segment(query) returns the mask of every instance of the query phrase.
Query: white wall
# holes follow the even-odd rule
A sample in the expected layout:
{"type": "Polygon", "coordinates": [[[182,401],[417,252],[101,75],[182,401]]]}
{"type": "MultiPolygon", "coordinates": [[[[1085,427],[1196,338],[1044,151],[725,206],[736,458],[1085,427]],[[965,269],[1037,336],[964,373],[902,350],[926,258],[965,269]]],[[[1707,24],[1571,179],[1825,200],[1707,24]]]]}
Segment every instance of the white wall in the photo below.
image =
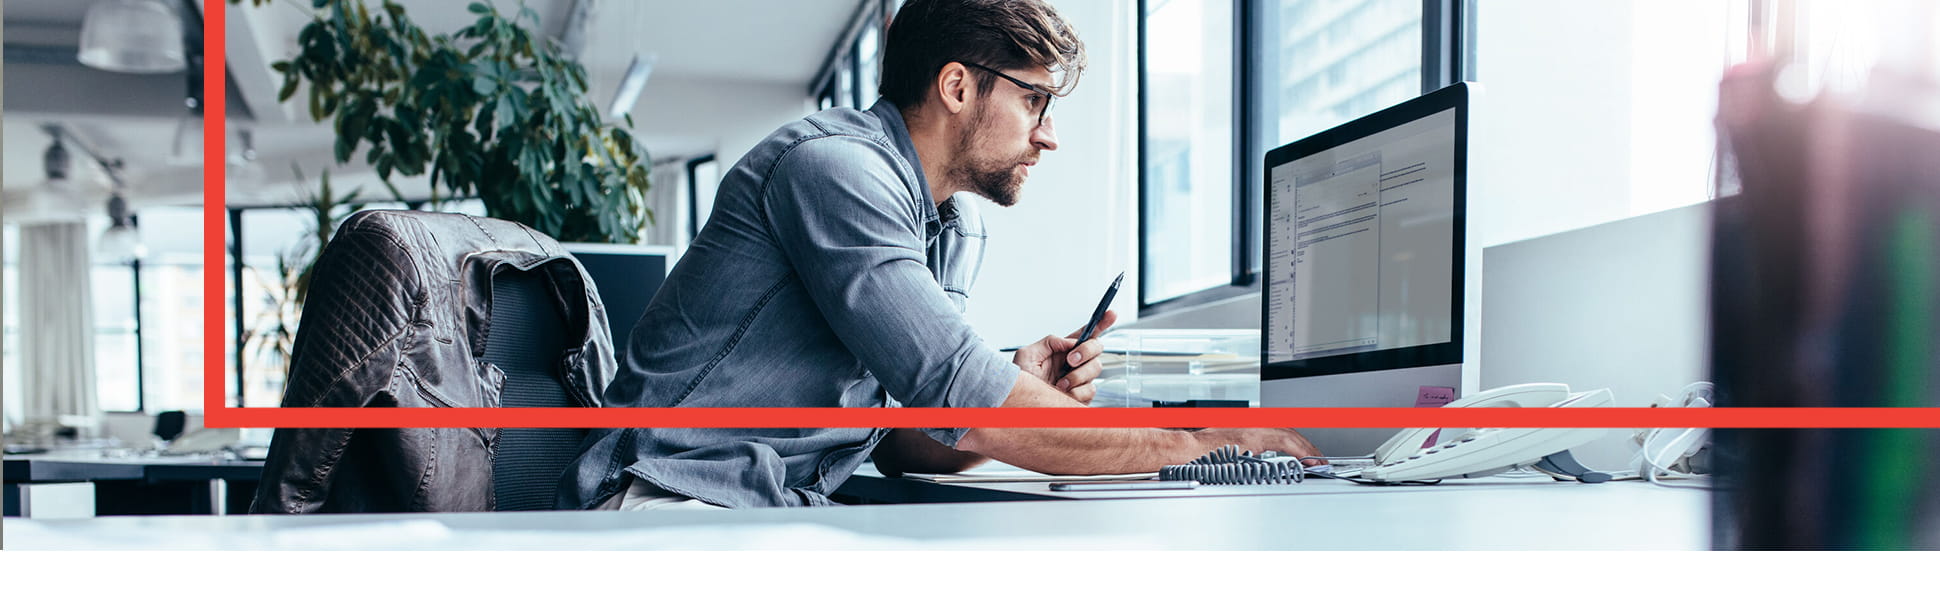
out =
{"type": "MultiPolygon", "coordinates": [[[[633,132],[655,160],[684,159],[712,153],[721,164],[716,177],[776,129],[811,112],[814,107],[804,84],[670,77],[651,77],[632,109],[633,132]]],[[[684,248],[688,242],[687,227],[686,179],[680,164],[657,168],[647,200],[655,213],[655,224],[646,243],[684,248]]],[[[611,89],[594,89],[589,92],[592,98],[611,98],[611,89]]],[[[711,206],[711,199],[703,199],[702,206],[711,206]]],[[[595,87],[602,88],[613,84],[601,83],[595,87]]]]}
{"type": "Polygon", "coordinates": [[[1678,2],[1487,0],[1477,6],[1476,78],[1487,90],[1478,103],[1471,132],[1473,140],[1471,214],[1482,245],[1493,246],[1704,201],[1709,197],[1716,90],[1731,32],[1728,3],[1722,0],[1678,2]]]}
{"type": "MultiPolygon", "coordinates": [[[[813,107],[806,85],[738,80],[682,78],[653,76],[632,108],[634,125],[632,129],[658,158],[712,152],[729,165],[741,157],[759,141],[784,124],[809,114],[813,107]]],[[[609,89],[593,89],[588,94],[593,98],[611,98],[614,92],[609,89]]]]}
{"type": "MultiPolygon", "coordinates": [[[[1708,302],[1711,205],[1704,203],[1487,248],[1485,323],[1490,324],[1482,340],[1481,388],[1533,382],[1562,382],[1577,391],[1608,387],[1620,407],[1650,406],[1658,394],[1673,395],[1686,384],[1708,378],[1708,302]]],[[[1574,451],[1580,461],[1593,468],[1623,469],[1636,448],[1628,439],[1632,430],[1622,429],[1574,451]]]]}
{"type": "Polygon", "coordinates": [[[1053,118],[1061,149],[1045,154],[1022,189],[1020,203],[1007,209],[986,203],[983,210],[990,236],[988,252],[967,317],[988,342],[998,347],[1025,344],[1049,334],[1064,335],[1082,327],[1107,285],[1122,270],[1127,276],[1113,304],[1123,324],[1135,318],[1138,288],[1136,225],[1137,213],[1136,4],[1111,0],[1056,0],[1052,2],[1086,43],[1088,66],[1075,93],[1058,100],[1053,118]]]}

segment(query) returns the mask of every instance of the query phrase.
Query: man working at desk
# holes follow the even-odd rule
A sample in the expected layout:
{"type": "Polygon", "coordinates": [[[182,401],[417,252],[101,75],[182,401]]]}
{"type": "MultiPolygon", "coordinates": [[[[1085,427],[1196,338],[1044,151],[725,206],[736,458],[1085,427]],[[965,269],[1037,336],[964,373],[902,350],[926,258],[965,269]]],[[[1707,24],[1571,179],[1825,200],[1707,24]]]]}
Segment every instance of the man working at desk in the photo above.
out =
{"type": "MultiPolygon", "coordinates": [[[[1009,207],[1039,153],[1059,148],[1048,111],[1052,98],[1068,93],[1084,67],[1083,43],[1055,11],[1038,0],[911,0],[900,9],[887,33],[879,101],[870,110],[830,109],[781,127],[733,166],[719,186],[712,216],[641,316],[605,399],[607,406],[804,407],[1081,407],[1094,395],[1101,343],[1049,336],[1006,359],[976,336],[961,314],[982,258],[983,228],[974,204],[952,195],[967,191],[1009,207]]],[[[745,507],[819,505],[872,453],[883,472],[957,472],[990,458],[1051,474],[1144,472],[1189,460],[1222,445],[1315,455],[1307,440],[1291,430],[957,429],[621,429],[597,431],[562,481],[560,508],[745,507]]]]}

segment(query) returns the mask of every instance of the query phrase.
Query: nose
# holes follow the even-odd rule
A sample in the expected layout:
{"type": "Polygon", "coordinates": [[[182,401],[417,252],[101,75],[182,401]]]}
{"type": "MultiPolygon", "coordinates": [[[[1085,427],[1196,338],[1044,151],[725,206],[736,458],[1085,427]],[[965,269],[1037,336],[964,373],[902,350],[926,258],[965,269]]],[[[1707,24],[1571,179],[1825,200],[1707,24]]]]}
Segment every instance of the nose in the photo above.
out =
{"type": "Polygon", "coordinates": [[[1041,124],[1032,130],[1030,141],[1032,145],[1043,151],[1055,151],[1059,146],[1055,131],[1052,117],[1047,115],[1041,124]]]}

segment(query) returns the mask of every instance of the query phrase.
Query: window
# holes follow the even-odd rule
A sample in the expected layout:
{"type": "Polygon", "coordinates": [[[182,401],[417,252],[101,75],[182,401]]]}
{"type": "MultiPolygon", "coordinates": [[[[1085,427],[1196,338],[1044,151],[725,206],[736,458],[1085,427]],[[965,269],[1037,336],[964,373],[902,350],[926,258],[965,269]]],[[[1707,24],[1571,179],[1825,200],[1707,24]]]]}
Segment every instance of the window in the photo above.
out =
{"type": "Polygon", "coordinates": [[[1146,0],[1139,15],[1142,125],[1141,268],[1140,310],[1161,312],[1236,295],[1251,290],[1260,260],[1261,160],[1267,150],[1459,80],[1455,59],[1463,57],[1466,0],[1146,0]]]}
{"type": "Polygon", "coordinates": [[[686,171],[688,212],[687,239],[691,241],[698,233],[701,226],[711,214],[719,182],[722,177],[720,164],[713,154],[707,154],[688,160],[685,165],[686,171]]]}
{"type": "MultiPolygon", "coordinates": [[[[93,307],[95,381],[97,405],[104,411],[142,411],[141,384],[143,372],[135,367],[140,343],[140,321],[135,309],[135,268],[128,264],[97,263],[88,275],[93,307]]],[[[5,296],[4,336],[5,402],[8,406],[7,418],[15,423],[24,418],[19,347],[21,319],[18,227],[9,223],[6,227],[4,276],[5,296]]],[[[96,234],[105,227],[105,220],[90,224],[89,231],[96,234]]]]}
{"type": "Polygon", "coordinates": [[[135,267],[128,264],[98,263],[94,265],[90,284],[94,307],[94,330],[95,381],[97,402],[101,410],[132,412],[142,410],[141,385],[141,372],[138,368],[139,324],[136,307],[135,267]]]}
{"type": "MultiPolygon", "coordinates": [[[[202,396],[201,354],[203,337],[201,296],[200,211],[198,207],[144,207],[137,214],[142,240],[149,250],[146,258],[134,263],[95,263],[89,280],[94,307],[96,393],[99,409],[109,412],[155,412],[165,410],[199,410],[202,396]]],[[[19,287],[17,226],[8,225],[5,253],[5,398],[8,420],[16,422],[23,418],[19,354],[19,287]]],[[[106,226],[104,219],[90,228],[96,235],[106,226]]]]}
{"type": "Polygon", "coordinates": [[[149,248],[148,256],[136,266],[139,293],[142,408],[150,413],[165,410],[201,410],[203,394],[203,357],[204,327],[201,241],[202,211],[196,205],[144,208],[139,216],[144,239],[149,248]]]}
{"type": "Polygon", "coordinates": [[[1142,17],[1146,24],[1144,107],[1148,115],[1164,115],[1145,119],[1145,191],[1141,214],[1146,256],[1142,295],[1145,303],[1154,303],[1229,283],[1232,277],[1233,197],[1236,191],[1234,111],[1234,3],[1224,0],[1161,0],[1148,2],[1142,17]]]}
{"type": "Polygon", "coordinates": [[[5,422],[18,423],[24,420],[24,400],[22,395],[21,372],[19,353],[20,320],[19,309],[18,227],[10,223],[4,226],[4,264],[0,271],[0,286],[4,292],[4,315],[0,317],[4,332],[0,339],[0,353],[4,354],[4,374],[0,376],[0,384],[5,385],[0,391],[0,403],[5,405],[5,422]]]}
{"type": "Polygon", "coordinates": [[[307,208],[251,208],[233,210],[241,261],[236,313],[241,315],[241,347],[233,360],[241,369],[227,371],[239,378],[241,406],[275,406],[280,405],[289,349],[296,328],[294,307],[291,303],[290,286],[300,265],[294,263],[299,244],[312,244],[313,213],[307,208]]]}
{"type": "Polygon", "coordinates": [[[1264,144],[1268,150],[1421,94],[1421,3],[1417,0],[1332,1],[1328,2],[1280,0],[1267,4],[1260,25],[1259,73],[1276,74],[1259,82],[1258,106],[1264,118],[1257,121],[1264,144]]]}
{"type": "Polygon", "coordinates": [[[868,108],[876,97],[880,79],[881,54],[880,49],[881,24],[874,20],[865,20],[855,43],[853,52],[857,83],[856,106],[862,108],[868,108]]]}
{"type": "Polygon", "coordinates": [[[853,108],[857,107],[856,97],[857,93],[855,79],[855,72],[853,68],[840,68],[835,71],[836,78],[835,93],[835,102],[837,106],[853,108]]]}
{"type": "Polygon", "coordinates": [[[872,105],[877,95],[879,81],[883,30],[890,17],[901,4],[901,0],[864,0],[847,29],[837,40],[827,60],[812,81],[810,96],[816,99],[818,110],[839,107],[866,109],[872,105]]]}

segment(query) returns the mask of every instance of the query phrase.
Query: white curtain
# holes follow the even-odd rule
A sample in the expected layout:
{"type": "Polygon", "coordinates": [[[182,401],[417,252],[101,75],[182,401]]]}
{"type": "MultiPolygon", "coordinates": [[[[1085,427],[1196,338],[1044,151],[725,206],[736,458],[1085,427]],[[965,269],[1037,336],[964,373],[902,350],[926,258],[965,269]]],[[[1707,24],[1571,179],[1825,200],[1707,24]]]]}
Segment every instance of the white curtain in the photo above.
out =
{"type": "Polygon", "coordinates": [[[656,162],[651,168],[649,174],[649,189],[646,195],[646,204],[655,214],[655,223],[647,228],[644,244],[684,247],[687,242],[687,205],[685,173],[685,159],[669,159],[656,162]]]}
{"type": "MultiPolygon", "coordinates": [[[[26,421],[52,423],[62,416],[96,417],[99,413],[95,384],[93,302],[91,291],[90,237],[85,222],[22,224],[19,230],[20,273],[19,286],[20,334],[19,362],[26,421]]],[[[131,364],[117,368],[135,368],[131,364]]]]}

